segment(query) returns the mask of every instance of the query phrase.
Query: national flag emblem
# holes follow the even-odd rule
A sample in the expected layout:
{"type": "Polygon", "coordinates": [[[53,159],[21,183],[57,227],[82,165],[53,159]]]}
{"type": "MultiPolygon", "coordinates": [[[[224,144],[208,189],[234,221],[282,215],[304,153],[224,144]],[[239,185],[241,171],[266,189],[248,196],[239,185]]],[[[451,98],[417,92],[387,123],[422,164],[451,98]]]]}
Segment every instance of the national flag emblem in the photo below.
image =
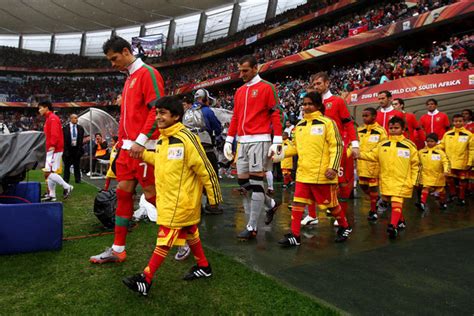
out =
{"type": "Polygon", "coordinates": [[[129,87],[130,89],[133,88],[133,87],[137,80],[137,78],[134,78],[130,84],[129,87]]]}
{"type": "Polygon", "coordinates": [[[332,107],[332,102],[330,102],[326,104],[326,108],[329,109],[332,107]]]}
{"type": "Polygon", "coordinates": [[[440,117],[438,117],[437,116],[436,121],[440,121],[440,117]]]}
{"type": "Polygon", "coordinates": [[[258,94],[258,90],[254,89],[256,90],[252,90],[251,93],[251,97],[255,98],[255,96],[256,98],[258,94]]]}

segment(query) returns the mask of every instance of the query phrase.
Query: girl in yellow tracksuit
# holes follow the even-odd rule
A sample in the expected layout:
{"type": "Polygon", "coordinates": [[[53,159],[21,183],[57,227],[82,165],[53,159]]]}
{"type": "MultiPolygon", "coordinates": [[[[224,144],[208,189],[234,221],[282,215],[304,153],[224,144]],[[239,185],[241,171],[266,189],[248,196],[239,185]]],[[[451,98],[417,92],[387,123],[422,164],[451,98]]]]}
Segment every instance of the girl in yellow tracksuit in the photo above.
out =
{"type": "Polygon", "coordinates": [[[109,167],[106,174],[106,182],[104,188],[104,190],[108,190],[110,185],[111,179],[116,179],[115,171],[116,171],[115,163],[115,159],[117,156],[118,151],[117,150],[116,146],[117,146],[118,137],[113,135],[111,145],[112,143],[112,148],[110,153],[109,166],[109,167]]]}
{"type": "Polygon", "coordinates": [[[445,133],[439,146],[444,149],[451,164],[451,172],[447,179],[449,190],[451,196],[456,196],[456,190],[454,178],[459,178],[459,184],[458,205],[465,205],[465,193],[468,182],[468,175],[469,171],[474,164],[474,139],[473,134],[464,127],[464,120],[461,114],[457,114],[453,116],[453,128],[445,133]]]}
{"type": "MultiPolygon", "coordinates": [[[[378,196],[379,177],[380,167],[378,162],[363,160],[357,160],[357,170],[359,181],[359,185],[365,194],[369,195],[370,201],[370,210],[367,218],[370,221],[375,221],[379,218],[376,211],[378,196]]],[[[374,108],[367,108],[363,110],[362,114],[364,125],[358,128],[358,134],[360,142],[360,152],[371,152],[380,142],[385,141],[388,137],[384,128],[376,122],[377,112],[374,108]]]]}
{"type": "MultiPolygon", "coordinates": [[[[291,174],[292,174],[293,166],[293,157],[287,157],[281,161],[281,168],[283,176],[284,183],[283,186],[285,188],[289,186],[293,180],[291,174]]],[[[289,147],[292,147],[293,145],[292,141],[288,138],[288,133],[284,132],[282,135],[283,139],[283,148],[285,149],[289,147]]]]}
{"type": "Polygon", "coordinates": [[[203,189],[205,189],[211,207],[216,207],[223,200],[217,176],[198,138],[183,125],[181,121],[184,111],[181,101],[178,97],[163,97],[158,100],[156,104],[157,111],[156,120],[160,133],[155,152],[143,151],[142,158],[145,162],[154,165],[154,170],[156,190],[157,223],[159,227],[156,247],[148,264],[143,273],[124,279],[124,283],[130,288],[145,295],[150,287],[152,278],[173,245],[182,246],[187,242],[197,262],[185,276],[184,280],[191,280],[212,275],[212,270],[204,254],[197,225],[200,221],[201,215],[201,201],[203,189]]]}
{"type": "Polygon", "coordinates": [[[393,117],[389,122],[389,131],[390,135],[388,140],[381,142],[370,152],[361,152],[360,159],[379,162],[380,166],[380,189],[382,197],[386,202],[391,198],[392,211],[391,220],[387,230],[390,238],[395,239],[398,235],[398,230],[402,229],[406,227],[405,221],[402,214],[403,199],[412,197],[413,188],[419,181],[419,175],[420,171],[419,162],[418,151],[415,144],[404,137],[403,132],[405,128],[405,123],[403,119],[398,117],[393,117]]]}
{"type": "Polygon", "coordinates": [[[427,146],[419,151],[419,155],[422,169],[421,176],[421,183],[423,187],[422,191],[420,208],[424,211],[426,207],[427,198],[430,192],[437,192],[439,195],[440,209],[446,209],[446,201],[445,184],[446,186],[445,176],[449,174],[450,170],[450,163],[444,151],[437,146],[438,140],[437,134],[433,133],[426,136],[426,142],[427,146]]]}

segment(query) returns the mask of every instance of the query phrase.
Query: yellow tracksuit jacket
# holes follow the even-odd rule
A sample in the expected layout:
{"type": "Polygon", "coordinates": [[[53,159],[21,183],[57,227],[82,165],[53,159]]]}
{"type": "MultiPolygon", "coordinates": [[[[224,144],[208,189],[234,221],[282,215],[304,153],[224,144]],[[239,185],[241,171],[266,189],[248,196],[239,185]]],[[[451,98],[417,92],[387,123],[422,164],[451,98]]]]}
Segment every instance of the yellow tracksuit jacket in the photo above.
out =
{"type": "Polygon", "coordinates": [[[451,164],[451,169],[463,170],[467,170],[474,165],[474,138],[471,132],[463,127],[459,129],[455,128],[450,130],[445,133],[440,143],[439,147],[444,150],[451,164]]]}
{"type": "Polygon", "coordinates": [[[110,155],[109,163],[109,167],[107,172],[106,175],[107,178],[116,178],[115,171],[116,171],[114,166],[113,166],[115,158],[116,158],[117,154],[117,149],[115,144],[112,148],[110,155]]]}
{"type": "MultiPolygon", "coordinates": [[[[293,159],[292,157],[288,157],[284,159],[283,159],[280,164],[281,164],[281,169],[293,169],[293,159]]],[[[283,146],[284,150],[285,150],[290,147],[293,147],[293,144],[291,140],[289,139],[283,141],[283,146]]]]}
{"type": "Polygon", "coordinates": [[[381,142],[370,152],[361,152],[361,159],[373,161],[378,161],[380,165],[380,190],[382,195],[409,198],[412,196],[413,186],[419,183],[420,170],[418,152],[415,144],[401,135],[399,136],[389,136],[388,140],[381,142]]]}
{"type": "MultiPolygon", "coordinates": [[[[369,152],[373,150],[380,142],[388,139],[385,129],[376,122],[374,124],[366,125],[362,126],[358,128],[358,133],[360,144],[360,152],[369,152]]],[[[357,172],[359,177],[374,178],[379,178],[380,167],[378,162],[369,161],[365,160],[357,160],[357,172]]]]}
{"type": "Polygon", "coordinates": [[[328,168],[339,170],[343,148],[343,142],[334,121],[324,116],[318,111],[309,114],[305,114],[304,118],[296,125],[294,139],[293,138],[294,145],[285,150],[285,157],[290,157],[298,154],[298,164],[296,174],[296,181],[304,183],[321,184],[338,184],[338,178],[331,180],[325,177],[325,173],[328,168]]]}
{"type": "Polygon", "coordinates": [[[154,173],[155,177],[157,209],[158,211],[157,224],[172,228],[180,228],[196,224],[200,222],[202,192],[204,186],[210,204],[214,205],[223,201],[217,175],[212,167],[198,138],[181,123],[177,123],[166,129],[160,129],[161,134],[155,152],[144,151],[142,158],[145,162],[154,165],[154,173]]]}
{"type": "Polygon", "coordinates": [[[426,147],[426,148],[419,150],[419,156],[422,170],[421,171],[421,184],[426,187],[444,187],[446,183],[444,173],[450,173],[450,163],[448,159],[446,154],[440,148],[436,147],[430,148],[426,147]]]}

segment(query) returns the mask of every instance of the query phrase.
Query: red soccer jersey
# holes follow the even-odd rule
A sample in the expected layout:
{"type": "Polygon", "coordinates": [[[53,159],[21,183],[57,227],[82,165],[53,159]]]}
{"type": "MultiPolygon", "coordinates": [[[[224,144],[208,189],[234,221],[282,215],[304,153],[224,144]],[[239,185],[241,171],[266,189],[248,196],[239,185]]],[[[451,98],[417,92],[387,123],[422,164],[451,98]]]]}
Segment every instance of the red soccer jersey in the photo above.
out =
{"type": "Polygon", "coordinates": [[[235,136],[239,135],[239,142],[266,141],[270,141],[272,132],[274,136],[274,142],[281,143],[282,128],[282,124],[280,120],[280,112],[278,108],[279,101],[277,93],[274,85],[262,79],[257,75],[248,83],[237,89],[234,98],[234,112],[229,126],[228,133],[229,141],[232,141],[235,136]]]}
{"type": "Polygon", "coordinates": [[[48,151],[51,146],[55,148],[54,152],[63,152],[64,148],[64,141],[62,127],[60,119],[57,115],[50,111],[50,112],[46,114],[46,120],[44,126],[44,131],[46,138],[46,150],[48,151]]]}
{"type": "Polygon", "coordinates": [[[122,96],[121,116],[119,126],[119,141],[123,149],[129,149],[133,141],[134,141],[150,149],[155,149],[155,145],[152,141],[147,143],[148,139],[155,140],[158,138],[159,134],[156,124],[156,109],[148,104],[164,95],[164,85],[163,80],[159,72],[154,68],[142,62],[141,59],[137,59],[133,64],[128,67],[129,75],[124,85],[122,96]]]}
{"type": "Polygon", "coordinates": [[[383,127],[384,127],[388,134],[388,123],[390,119],[396,116],[401,118],[404,119],[404,115],[401,111],[396,110],[391,106],[386,109],[388,110],[383,110],[383,109],[377,112],[377,116],[376,119],[377,123],[383,127]]]}
{"type": "Polygon", "coordinates": [[[343,137],[345,143],[356,141],[358,140],[357,134],[354,125],[354,123],[345,102],[343,98],[336,96],[332,95],[330,90],[323,95],[323,103],[325,107],[325,115],[335,121],[339,132],[343,137]]]}
{"type": "Polygon", "coordinates": [[[424,114],[420,119],[420,125],[424,130],[426,134],[435,133],[441,141],[445,133],[449,129],[450,125],[448,116],[444,113],[437,110],[433,111],[435,112],[424,114]]]}
{"type": "Polygon", "coordinates": [[[474,122],[470,121],[471,122],[467,122],[465,125],[465,128],[470,131],[470,132],[474,134],[474,122]]]}

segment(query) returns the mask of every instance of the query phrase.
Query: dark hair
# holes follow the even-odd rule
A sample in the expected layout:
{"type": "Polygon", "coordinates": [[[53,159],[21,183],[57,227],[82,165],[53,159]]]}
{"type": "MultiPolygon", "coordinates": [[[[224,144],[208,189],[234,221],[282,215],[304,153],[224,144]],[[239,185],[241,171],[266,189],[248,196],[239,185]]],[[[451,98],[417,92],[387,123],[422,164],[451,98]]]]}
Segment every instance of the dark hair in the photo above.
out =
{"type": "Polygon", "coordinates": [[[398,101],[399,103],[402,107],[402,109],[404,109],[405,103],[403,99],[401,98],[396,98],[392,100],[394,101],[398,101]]]}
{"type": "Polygon", "coordinates": [[[156,103],[155,107],[158,109],[164,109],[169,110],[172,115],[176,115],[179,116],[179,121],[181,121],[183,116],[184,116],[184,109],[181,101],[179,97],[175,96],[167,96],[160,98],[156,103]]]}
{"type": "Polygon", "coordinates": [[[327,72],[319,72],[311,76],[310,81],[311,79],[311,82],[319,78],[324,79],[322,80],[326,82],[330,80],[328,75],[327,72]]]}
{"type": "Polygon", "coordinates": [[[247,62],[248,62],[251,68],[255,67],[258,63],[257,59],[252,55],[246,55],[239,59],[238,64],[242,65],[243,64],[247,62]]]}
{"type": "Polygon", "coordinates": [[[106,54],[110,51],[117,53],[121,53],[125,47],[126,48],[128,49],[130,53],[132,53],[132,49],[130,43],[123,38],[118,36],[113,36],[110,38],[105,42],[104,43],[102,47],[104,55],[105,54],[106,54]]]}
{"type": "Polygon", "coordinates": [[[400,124],[401,127],[404,131],[405,127],[405,123],[404,119],[397,116],[395,116],[391,118],[388,123],[390,124],[388,125],[393,124],[400,124]]]}
{"type": "Polygon", "coordinates": [[[429,104],[427,103],[432,102],[436,105],[438,105],[438,103],[436,99],[432,98],[428,99],[427,99],[425,103],[425,104],[429,104]]]}
{"type": "Polygon", "coordinates": [[[102,134],[99,132],[94,134],[95,137],[99,136],[102,137],[102,134]]]}
{"type": "Polygon", "coordinates": [[[473,111],[469,109],[465,109],[461,111],[464,112],[468,112],[471,120],[472,120],[473,116],[473,111]]]}
{"type": "Polygon", "coordinates": [[[460,114],[455,114],[455,116],[454,114],[452,118],[453,120],[457,118],[461,118],[464,119],[462,115],[460,114]]]}
{"type": "Polygon", "coordinates": [[[377,112],[375,108],[369,107],[367,109],[366,107],[363,111],[363,112],[366,111],[371,112],[369,113],[373,116],[376,116],[377,114],[377,112]]]}
{"type": "Polygon", "coordinates": [[[191,94],[187,94],[182,97],[182,102],[189,103],[187,104],[192,104],[193,102],[193,96],[191,94]]]}
{"type": "Polygon", "coordinates": [[[118,142],[118,136],[112,136],[112,139],[116,142],[118,142]]]}
{"type": "Polygon", "coordinates": [[[384,94],[389,98],[393,97],[392,96],[391,92],[387,90],[383,90],[379,92],[378,95],[383,94],[384,94]]]}
{"type": "Polygon", "coordinates": [[[431,133],[426,136],[426,140],[431,139],[435,141],[436,142],[438,142],[439,139],[436,133],[431,133]]]}
{"type": "Polygon", "coordinates": [[[319,93],[315,92],[309,92],[303,97],[305,98],[309,98],[317,109],[319,111],[323,114],[325,113],[325,106],[324,106],[322,101],[322,97],[319,93]]]}
{"type": "Polygon", "coordinates": [[[38,107],[46,107],[51,111],[53,110],[53,106],[51,102],[52,101],[46,100],[44,100],[38,103],[38,107]]]}

